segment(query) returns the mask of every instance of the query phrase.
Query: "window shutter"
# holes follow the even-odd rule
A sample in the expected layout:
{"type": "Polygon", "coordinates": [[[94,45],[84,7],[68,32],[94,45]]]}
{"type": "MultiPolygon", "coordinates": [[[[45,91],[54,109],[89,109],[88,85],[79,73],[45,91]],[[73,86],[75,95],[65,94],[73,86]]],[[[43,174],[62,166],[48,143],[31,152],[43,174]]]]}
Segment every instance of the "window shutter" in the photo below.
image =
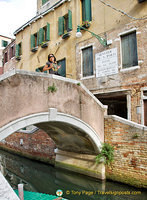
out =
{"type": "Polygon", "coordinates": [[[49,0],[42,0],[42,5],[43,5],[49,0]]]}
{"type": "Polygon", "coordinates": [[[2,47],[6,47],[8,44],[8,42],[4,40],[2,40],[2,47]]]}
{"type": "Polygon", "coordinates": [[[57,64],[62,66],[61,67],[61,68],[58,69],[58,74],[59,72],[60,76],[66,77],[66,59],[64,58],[63,60],[57,61],[57,64]]]}
{"type": "Polygon", "coordinates": [[[50,25],[51,24],[47,23],[47,30],[46,37],[46,41],[49,41],[50,39],[50,25]]]}
{"type": "Polygon", "coordinates": [[[16,44],[16,48],[15,55],[17,58],[19,55],[19,46],[20,45],[16,44]]]}
{"type": "Polygon", "coordinates": [[[39,46],[44,40],[44,32],[43,28],[40,28],[39,31],[39,46]]]}
{"type": "Polygon", "coordinates": [[[136,33],[137,32],[132,32],[134,33],[131,33],[127,35],[122,36],[121,39],[122,55],[122,64],[123,68],[125,68],[133,66],[137,66],[138,64],[137,48],[136,33]]]}
{"type": "Polygon", "coordinates": [[[39,44],[39,32],[37,32],[37,47],[39,44]]]}
{"type": "Polygon", "coordinates": [[[35,46],[35,37],[32,33],[31,38],[31,48],[32,50],[35,46]]]}
{"type": "Polygon", "coordinates": [[[91,5],[91,0],[85,0],[85,21],[91,21],[92,19],[91,5]]]}
{"type": "Polygon", "coordinates": [[[70,10],[68,10],[68,31],[71,31],[72,29],[72,11],[70,10]]]}
{"type": "Polygon", "coordinates": [[[88,47],[82,50],[83,64],[83,77],[89,76],[93,75],[93,51],[92,47],[88,47]]]}
{"type": "Polygon", "coordinates": [[[59,17],[58,20],[58,35],[62,35],[64,32],[64,17],[62,16],[63,17],[59,17]]]}

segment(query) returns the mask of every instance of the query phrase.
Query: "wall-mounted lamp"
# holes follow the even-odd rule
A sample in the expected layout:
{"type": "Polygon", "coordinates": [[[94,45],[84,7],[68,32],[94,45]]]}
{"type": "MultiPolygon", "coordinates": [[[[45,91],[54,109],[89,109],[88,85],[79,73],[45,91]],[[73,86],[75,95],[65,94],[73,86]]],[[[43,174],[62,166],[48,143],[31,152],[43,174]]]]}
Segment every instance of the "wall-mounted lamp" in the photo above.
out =
{"type": "Polygon", "coordinates": [[[78,25],[77,28],[76,37],[79,37],[77,38],[82,37],[81,29],[82,30],[84,30],[89,32],[89,34],[90,32],[92,36],[96,37],[103,46],[107,46],[107,40],[103,38],[98,35],[97,35],[94,33],[83,27],[78,25]]]}

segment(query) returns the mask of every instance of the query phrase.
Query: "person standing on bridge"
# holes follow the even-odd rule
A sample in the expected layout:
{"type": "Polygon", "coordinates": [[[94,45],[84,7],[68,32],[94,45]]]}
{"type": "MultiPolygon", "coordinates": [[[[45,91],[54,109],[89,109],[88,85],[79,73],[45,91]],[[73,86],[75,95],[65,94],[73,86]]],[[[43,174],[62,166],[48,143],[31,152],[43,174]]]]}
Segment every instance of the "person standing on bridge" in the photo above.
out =
{"type": "Polygon", "coordinates": [[[49,70],[50,75],[51,74],[60,75],[58,72],[58,70],[61,66],[62,65],[58,66],[57,64],[55,56],[53,54],[49,54],[48,57],[48,61],[44,67],[43,66],[43,71],[45,71],[49,70]]]}

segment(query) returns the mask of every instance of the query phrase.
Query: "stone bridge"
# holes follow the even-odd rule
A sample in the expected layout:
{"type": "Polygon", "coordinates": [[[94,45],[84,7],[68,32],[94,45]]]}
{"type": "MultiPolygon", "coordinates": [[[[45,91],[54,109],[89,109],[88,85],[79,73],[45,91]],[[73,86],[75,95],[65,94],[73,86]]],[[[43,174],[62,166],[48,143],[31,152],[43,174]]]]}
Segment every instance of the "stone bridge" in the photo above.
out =
{"type": "Polygon", "coordinates": [[[87,174],[86,168],[92,171],[88,175],[96,176],[100,178],[104,179],[103,166],[97,166],[94,161],[95,155],[100,152],[101,144],[104,140],[104,112],[105,108],[89,91],[85,86],[78,81],[54,75],[35,72],[31,72],[19,70],[12,70],[0,77],[0,140],[2,140],[20,129],[33,124],[34,125],[43,130],[54,140],[58,149],[56,151],[56,164],[61,167],[87,174]],[[73,169],[76,165],[77,170],[73,169]]]}

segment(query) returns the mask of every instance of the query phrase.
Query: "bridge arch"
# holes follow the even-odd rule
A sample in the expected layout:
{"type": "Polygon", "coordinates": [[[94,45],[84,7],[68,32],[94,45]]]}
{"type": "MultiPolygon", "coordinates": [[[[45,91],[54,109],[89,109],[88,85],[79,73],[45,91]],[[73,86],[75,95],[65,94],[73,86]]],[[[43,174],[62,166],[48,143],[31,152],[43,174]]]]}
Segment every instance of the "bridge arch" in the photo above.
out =
{"type": "Polygon", "coordinates": [[[99,137],[95,131],[88,124],[83,121],[82,120],[70,115],[59,112],[58,113],[56,108],[51,108],[50,107],[49,112],[44,112],[30,115],[20,118],[9,123],[1,128],[0,129],[0,140],[4,139],[13,133],[18,131],[18,130],[30,125],[35,125],[45,131],[55,142],[58,148],[65,151],[73,151],[77,153],[92,154],[96,154],[100,152],[101,146],[101,142],[99,137]]]}

